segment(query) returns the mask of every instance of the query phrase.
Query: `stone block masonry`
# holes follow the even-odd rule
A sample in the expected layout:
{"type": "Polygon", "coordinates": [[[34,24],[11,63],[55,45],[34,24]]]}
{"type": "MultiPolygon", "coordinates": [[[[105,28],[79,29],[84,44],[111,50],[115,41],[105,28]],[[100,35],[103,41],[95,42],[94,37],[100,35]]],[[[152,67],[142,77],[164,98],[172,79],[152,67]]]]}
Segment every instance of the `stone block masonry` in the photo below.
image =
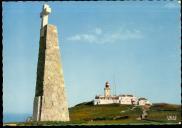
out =
{"type": "Polygon", "coordinates": [[[58,40],[58,34],[56,26],[48,24],[41,28],[41,33],[43,30],[43,36],[40,37],[40,42],[38,62],[37,71],[36,91],[35,93],[33,113],[33,120],[36,121],[69,121],[69,114],[67,100],[64,85],[64,80],[62,67],[60,57],[60,52],[58,40]]]}

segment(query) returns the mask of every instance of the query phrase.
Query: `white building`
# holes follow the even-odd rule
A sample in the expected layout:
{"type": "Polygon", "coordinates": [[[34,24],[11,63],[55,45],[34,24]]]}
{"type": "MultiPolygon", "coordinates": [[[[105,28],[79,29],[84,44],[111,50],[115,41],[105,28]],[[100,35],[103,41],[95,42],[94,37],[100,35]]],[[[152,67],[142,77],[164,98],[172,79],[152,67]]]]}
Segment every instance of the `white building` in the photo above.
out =
{"type": "Polygon", "coordinates": [[[148,104],[152,105],[151,104],[147,99],[143,98],[139,98],[139,101],[135,96],[127,94],[123,95],[113,96],[111,96],[111,91],[109,82],[107,81],[105,85],[104,92],[104,96],[99,95],[95,96],[94,102],[93,100],[94,105],[105,104],[111,104],[115,103],[120,104],[135,105],[143,105],[148,104]]]}
{"type": "Polygon", "coordinates": [[[110,86],[108,80],[105,85],[104,92],[104,96],[98,95],[99,96],[95,96],[94,103],[94,105],[102,104],[106,104],[119,103],[119,97],[117,96],[111,96],[110,91],[111,93],[110,89],[111,91],[110,86]]]}
{"type": "Polygon", "coordinates": [[[145,105],[152,105],[152,103],[150,103],[147,99],[142,97],[143,98],[139,98],[138,101],[138,105],[142,105],[140,106],[145,105]]]}
{"type": "Polygon", "coordinates": [[[119,97],[115,96],[111,96],[107,97],[103,96],[95,96],[94,103],[94,105],[104,104],[108,104],[119,103],[119,97]]]}
{"type": "Polygon", "coordinates": [[[119,103],[122,104],[129,104],[136,105],[137,103],[137,97],[136,97],[132,95],[122,95],[118,96],[120,97],[119,103]]]}

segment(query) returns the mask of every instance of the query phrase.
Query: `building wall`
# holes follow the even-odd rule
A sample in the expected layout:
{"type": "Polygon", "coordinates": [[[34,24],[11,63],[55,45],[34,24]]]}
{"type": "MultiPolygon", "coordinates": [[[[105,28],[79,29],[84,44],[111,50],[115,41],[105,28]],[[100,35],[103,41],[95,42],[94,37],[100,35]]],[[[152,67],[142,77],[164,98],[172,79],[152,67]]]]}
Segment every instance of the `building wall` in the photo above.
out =
{"type": "Polygon", "coordinates": [[[144,105],[148,104],[153,105],[147,100],[139,100],[138,103],[140,105],[144,105]]]}
{"type": "Polygon", "coordinates": [[[110,104],[114,103],[121,104],[126,104],[131,105],[132,103],[131,100],[135,101],[133,104],[137,104],[137,98],[135,97],[120,97],[117,99],[112,99],[111,97],[109,98],[110,97],[105,97],[105,100],[102,96],[103,99],[94,99],[94,105],[105,104],[110,104]]]}
{"type": "Polygon", "coordinates": [[[105,99],[95,99],[94,101],[94,105],[104,104],[108,104],[119,103],[119,100],[105,99]]]}
{"type": "Polygon", "coordinates": [[[106,97],[111,96],[110,93],[110,88],[105,88],[104,90],[104,94],[106,97]]]}
{"type": "Polygon", "coordinates": [[[135,97],[121,97],[120,102],[118,103],[123,104],[132,104],[131,100],[132,102],[132,100],[135,101],[134,104],[137,104],[137,98],[135,97]]]}

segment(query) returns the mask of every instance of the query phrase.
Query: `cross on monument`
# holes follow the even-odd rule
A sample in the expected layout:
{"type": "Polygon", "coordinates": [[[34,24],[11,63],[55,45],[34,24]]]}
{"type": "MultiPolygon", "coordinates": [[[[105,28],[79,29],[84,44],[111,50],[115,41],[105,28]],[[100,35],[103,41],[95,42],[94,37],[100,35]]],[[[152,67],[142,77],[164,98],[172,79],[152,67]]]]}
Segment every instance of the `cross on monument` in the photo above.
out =
{"type": "Polygon", "coordinates": [[[40,14],[40,18],[42,18],[41,27],[42,28],[46,25],[48,24],[48,16],[51,12],[51,7],[50,9],[49,5],[45,4],[43,6],[42,12],[40,14]]]}

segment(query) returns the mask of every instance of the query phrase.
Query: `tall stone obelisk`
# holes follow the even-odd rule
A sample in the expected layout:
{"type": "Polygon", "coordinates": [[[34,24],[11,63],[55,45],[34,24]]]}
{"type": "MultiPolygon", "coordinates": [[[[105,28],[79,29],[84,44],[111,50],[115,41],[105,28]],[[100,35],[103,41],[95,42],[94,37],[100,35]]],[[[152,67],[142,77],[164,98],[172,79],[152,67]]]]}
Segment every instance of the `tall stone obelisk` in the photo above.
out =
{"type": "Polygon", "coordinates": [[[64,83],[63,72],[60,57],[59,45],[58,40],[58,34],[56,26],[48,24],[48,16],[51,12],[51,8],[48,5],[44,4],[43,9],[40,15],[42,19],[40,33],[40,43],[38,60],[37,73],[37,77],[35,95],[33,107],[33,120],[36,121],[69,121],[69,114],[66,95],[65,92],[64,83]]]}

